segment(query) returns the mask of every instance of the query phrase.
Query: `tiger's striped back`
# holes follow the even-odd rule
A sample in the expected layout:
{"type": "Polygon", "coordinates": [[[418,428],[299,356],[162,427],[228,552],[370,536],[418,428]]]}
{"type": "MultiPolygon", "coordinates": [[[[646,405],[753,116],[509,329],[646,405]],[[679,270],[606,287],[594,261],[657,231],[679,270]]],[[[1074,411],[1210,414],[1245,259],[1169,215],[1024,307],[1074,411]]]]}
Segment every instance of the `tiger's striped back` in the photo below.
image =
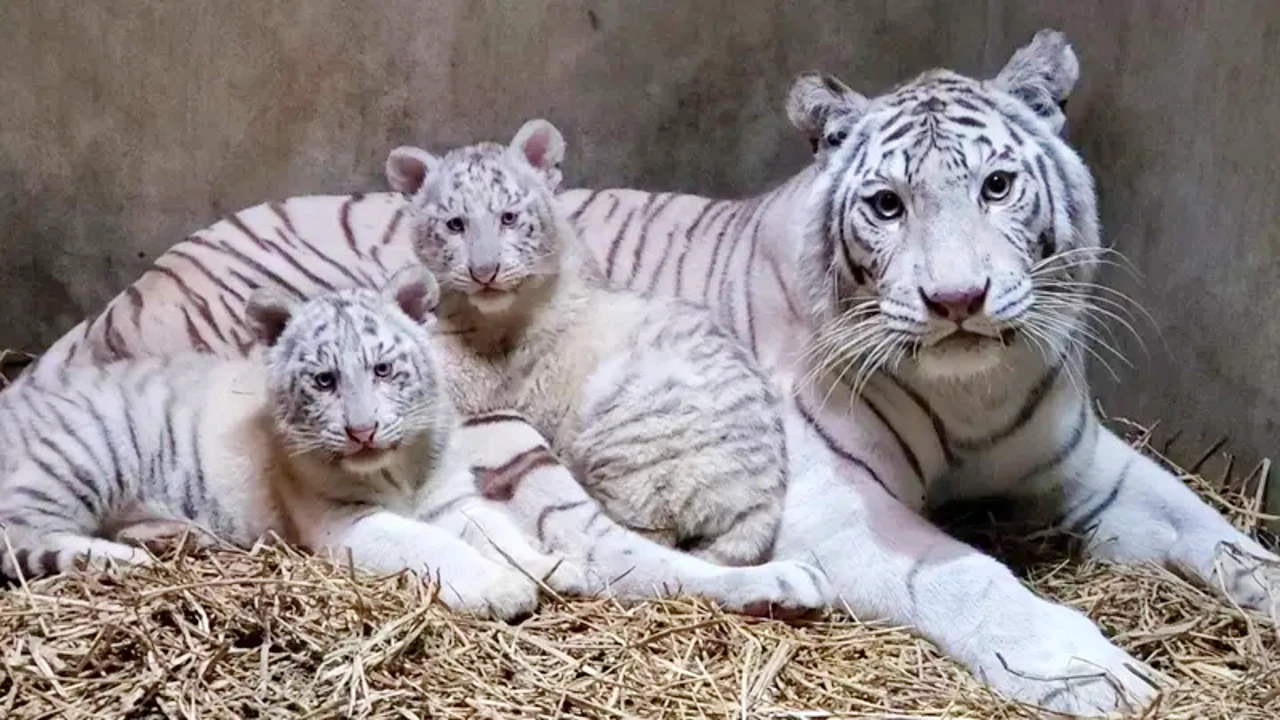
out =
{"type": "Polygon", "coordinates": [[[226,357],[243,357],[254,342],[244,315],[245,304],[253,289],[270,285],[295,298],[309,298],[334,289],[358,287],[380,288],[395,271],[414,261],[403,221],[405,201],[399,193],[373,193],[344,196],[305,196],[249,207],[194,233],[162,254],[139,279],[111,300],[103,310],[63,335],[26,372],[43,372],[67,364],[87,364],[189,351],[207,352],[226,357]]]}

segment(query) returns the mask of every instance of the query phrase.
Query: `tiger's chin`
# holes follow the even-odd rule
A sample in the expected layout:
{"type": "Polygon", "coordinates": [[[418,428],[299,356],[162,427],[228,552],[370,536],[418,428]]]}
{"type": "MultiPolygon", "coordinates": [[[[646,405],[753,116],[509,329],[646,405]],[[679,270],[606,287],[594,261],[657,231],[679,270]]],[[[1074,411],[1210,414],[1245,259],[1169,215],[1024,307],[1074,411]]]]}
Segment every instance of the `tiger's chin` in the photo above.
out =
{"type": "Polygon", "coordinates": [[[497,315],[507,313],[513,306],[518,296],[517,291],[482,289],[468,294],[468,301],[476,311],[484,315],[497,315]]]}
{"type": "Polygon", "coordinates": [[[992,373],[1005,366],[1008,353],[1008,338],[994,337],[959,331],[920,349],[913,360],[920,377],[939,382],[961,382],[992,373]]]}
{"type": "Polygon", "coordinates": [[[338,468],[347,473],[361,475],[367,475],[377,473],[391,466],[397,454],[396,448],[391,447],[385,448],[365,448],[353,453],[340,456],[337,462],[338,468]]]}

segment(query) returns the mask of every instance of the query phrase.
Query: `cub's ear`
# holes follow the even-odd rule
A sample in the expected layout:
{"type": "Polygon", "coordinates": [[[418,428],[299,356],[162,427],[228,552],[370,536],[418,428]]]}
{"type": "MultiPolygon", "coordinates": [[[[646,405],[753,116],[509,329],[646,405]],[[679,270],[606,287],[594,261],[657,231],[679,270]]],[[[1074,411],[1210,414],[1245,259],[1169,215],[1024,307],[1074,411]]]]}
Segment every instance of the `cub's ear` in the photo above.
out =
{"type": "Polygon", "coordinates": [[[538,118],[529,120],[519,129],[512,142],[510,147],[543,177],[553,192],[558,190],[562,179],[561,167],[566,151],[566,144],[563,136],[557,128],[547,120],[538,118]]]}
{"type": "Polygon", "coordinates": [[[384,297],[393,302],[411,319],[420,324],[426,324],[439,302],[439,285],[433,274],[422,265],[412,264],[404,267],[395,273],[388,282],[383,291],[384,297]]]}
{"type": "Polygon", "coordinates": [[[838,133],[848,130],[865,111],[868,101],[834,76],[816,70],[800,74],[793,83],[786,100],[786,112],[791,124],[806,135],[815,153],[838,145],[843,139],[838,133]]]}
{"type": "Polygon", "coordinates": [[[1008,62],[992,81],[993,86],[1019,99],[1049,124],[1054,133],[1060,133],[1065,123],[1064,107],[1079,77],[1079,61],[1072,47],[1063,33],[1050,29],[1041,29],[1033,38],[1029,44],[1017,50],[1008,62]]]}
{"type": "Polygon", "coordinates": [[[275,289],[263,287],[253,291],[248,299],[246,309],[246,317],[256,339],[265,346],[274,346],[288,325],[297,309],[298,305],[275,289]]]}
{"type": "Polygon", "coordinates": [[[387,159],[385,170],[388,183],[394,190],[411,195],[416,194],[425,182],[427,177],[435,168],[439,161],[437,157],[422,149],[410,146],[401,146],[392,150],[387,159]]]}

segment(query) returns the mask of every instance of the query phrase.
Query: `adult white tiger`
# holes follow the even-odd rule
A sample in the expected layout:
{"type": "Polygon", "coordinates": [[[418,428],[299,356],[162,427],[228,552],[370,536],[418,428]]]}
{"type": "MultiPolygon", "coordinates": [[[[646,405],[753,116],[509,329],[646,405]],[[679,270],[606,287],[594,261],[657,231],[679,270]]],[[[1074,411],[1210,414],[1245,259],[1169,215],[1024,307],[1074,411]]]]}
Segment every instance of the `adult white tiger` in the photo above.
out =
{"type": "MultiPolygon", "coordinates": [[[[855,613],[911,625],[993,685],[1015,697],[1065,711],[1109,710],[1122,698],[1144,702],[1152,693],[1140,663],[1113,646],[1085,616],[1034,596],[1000,563],[949,537],[921,516],[928,507],[947,498],[1012,493],[1047,500],[1071,525],[1096,529],[1095,553],[1119,561],[1155,560],[1183,566],[1250,607],[1262,607],[1278,585],[1276,572],[1227,560],[1222,578],[1213,577],[1214,550],[1222,541],[1265,554],[1171,476],[1100,427],[1089,410],[1079,368],[1084,285],[1092,276],[1099,242],[1092,180],[1078,157],[1057,135],[1064,119],[1059,109],[1078,76],[1077,60],[1062,35],[1045,31],[1018,52],[995,79],[983,83],[948,72],[930,72],[879,98],[866,100],[832,78],[812,73],[797,80],[787,108],[793,121],[815,141],[815,163],[772,192],[740,202],[623,190],[571,191],[561,196],[612,277],[633,287],[707,301],[797,398],[788,444],[795,459],[779,553],[818,559],[855,613]],[[806,384],[823,357],[843,368],[873,368],[861,399],[831,387],[830,372],[806,384]],[[1012,329],[1007,346],[982,339],[1012,329]],[[958,319],[968,332],[943,337],[958,319]]],[[[411,257],[402,199],[390,193],[361,196],[296,198],[249,208],[179,244],[97,316],[69,332],[41,358],[34,371],[55,373],[67,363],[201,347],[231,356],[244,351],[243,304],[249,288],[269,282],[305,296],[331,285],[373,284],[411,257]]]]}

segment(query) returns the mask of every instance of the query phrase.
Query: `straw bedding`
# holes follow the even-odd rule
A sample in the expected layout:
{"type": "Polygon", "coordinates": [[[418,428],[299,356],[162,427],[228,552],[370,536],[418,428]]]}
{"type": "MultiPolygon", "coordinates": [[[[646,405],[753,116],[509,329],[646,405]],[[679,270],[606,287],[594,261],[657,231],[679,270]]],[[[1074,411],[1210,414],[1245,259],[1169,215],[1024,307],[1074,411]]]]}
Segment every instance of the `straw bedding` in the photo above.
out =
{"type": "MultiPolygon", "coordinates": [[[[372,578],[277,545],[264,544],[248,552],[205,552],[173,547],[155,567],[96,576],[67,575],[0,590],[0,718],[162,717],[247,718],[322,717],[419,718],[731,718],[919,717],[1024,718],[1038,713],[996,697],[930,646],[899,629],[860,623],[837,614],[789,623],[736,617],[694,598],[623,606],[611,601],[551,601],[532,618],[512,625],[451,614],[434,601],[434,589],[409,574],[372,578]]],[[[1148,717],[1261,719],[1280,717],[1280,629],[1272,618],[1245,614],[1161,569],[1110,568],[1072,560],[1071,538],[968,532],[965,537],[1006,557],[1034,588],[1084,610],[1127,648],[1169,675],[1175,684],[1148,717]]],[[[1199,477],[1190,480],[1244,528],[1258,524],[1257,496],[1237,490],[1212,491],[1199,477]]]]}

